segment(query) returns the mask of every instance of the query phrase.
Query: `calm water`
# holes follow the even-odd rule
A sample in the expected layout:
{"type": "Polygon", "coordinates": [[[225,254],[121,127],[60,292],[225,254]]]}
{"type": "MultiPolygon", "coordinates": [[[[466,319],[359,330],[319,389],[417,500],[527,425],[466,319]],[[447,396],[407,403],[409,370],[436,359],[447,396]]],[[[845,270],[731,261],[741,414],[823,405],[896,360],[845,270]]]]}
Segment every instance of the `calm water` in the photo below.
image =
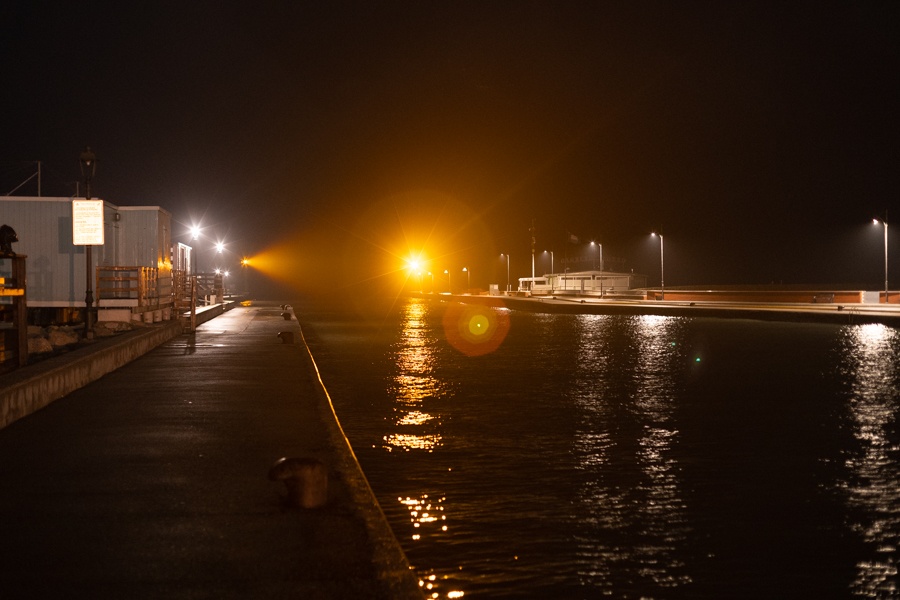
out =
{"type": "Polygon", "coordinates": [[[399,540],[433,598],[791,598],[898,597],[900,522],[900,331],[879,325],[842,326],[644,316],[543,315],[448,305],[413,299],[369,320],[351,311],[305,307],[298,312],[344,428],[399,540]]]}

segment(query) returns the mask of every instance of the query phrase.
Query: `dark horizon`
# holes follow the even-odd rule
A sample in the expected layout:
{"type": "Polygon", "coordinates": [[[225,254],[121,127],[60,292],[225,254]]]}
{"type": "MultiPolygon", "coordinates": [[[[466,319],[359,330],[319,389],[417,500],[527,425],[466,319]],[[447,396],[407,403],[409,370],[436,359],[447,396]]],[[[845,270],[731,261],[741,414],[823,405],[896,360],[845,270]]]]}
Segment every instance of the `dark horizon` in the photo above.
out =
{"type": "MultiPolygon", "coordinates": [[[[7,73],[0,161],[0,195],[20,185],[42,161],[42,196],[74,196],[79,154],[89,144],[99,158],[94,195],[119,205],[159,205],[175,215],[175,241],[186,241],[189,225],[202,224],[209,239],[225,239],[234,257],[264,255],[270,260],[263,286],[275,293],[303,293],[328,287],[390,295],[404,283],[403,259],[421,248],[434,260],[426,268],[437,274],[470,266],[473,288],[507,281],[501,253],[511,254],[511,279],[531,275],[531,225],[536,227],[536,251],[566,252],[568,235],[595,241],[658,286],[659,246],[651,231],[664,232],[666,286],[767,283],[857,285],[877,291],[884,283],[883,229],[870,223],[878,215],[900,219],[896,106],[900,106],[900,5],[888,2],[840,3],[495,2],[272,4],[251,8],[202,3],[155,5],[150,9],[109,4],[49,6],[15,1],[3,8],[2,52],[7,73]]],[[[889,243],[891,274],[900,273],[900,240],[892,228],[889,243]]],[[[15,195],[37,195],[33,180],[15,195]]]]}

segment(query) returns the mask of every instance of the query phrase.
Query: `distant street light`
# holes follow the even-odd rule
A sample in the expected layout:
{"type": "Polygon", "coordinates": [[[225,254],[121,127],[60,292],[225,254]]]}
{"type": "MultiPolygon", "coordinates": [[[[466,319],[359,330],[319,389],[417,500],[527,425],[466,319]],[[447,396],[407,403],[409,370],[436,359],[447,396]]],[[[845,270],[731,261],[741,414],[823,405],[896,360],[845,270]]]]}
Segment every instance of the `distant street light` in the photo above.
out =
{"type": "Polygon", "coordinates": [[[502,252],[501,257],[505,257],[507,265],[507,294],[509,294],[510,290],[510,258],[509,254],[503,254],[502,252]]]}
{"type": "Polygon", "coordinates": [[[884,227],[884,274],[885,296],[885,303],[889,303],[888,264],[888,230],[887,209],[885,209],[885,215],[884,219],[880,220],[877,218],[873,219],[873,224],[881,223],[884,227]]]}
{"type": "MultiPolygon", "coordinates": [[[[603,271],[603,255],[602,244],[592,241],[590,243],[591,246],[597,246],[599,249],[599,265],[600,271],[603,271]]],[[[594,264],[593,267],[596,268],[597,264],[594,264]]]]}
{"type": "MultiPolygon", "coordinates": [[[[223,242],[220,241],[215,244],[215,246],[217,254],[221,255],[224,251],[225,245],[223,242]]],[[[221,257],[220,257],[216,259],[216,263],[220,262],[221,257]]]]}
{"type": "Polygon", "coordinates": [[[430,290],[433,295],[434,291],[434,276],[432,272],[428,272],[427,274],[431,277],[431,290],[430,290]]]}
{"type": "Polygon", "coordinates": [[[193,261],[193,274],[196,275],[199,270],[200,265],[199,262],[199,247],[200,228],[195,225],[190,228],[191,235],[191,239],[196,242],[192,248],[193,261]]]}
{"type": "Polygon", "coordinates": [[[448,269],[445,269],[444,274],[448,275],[447,276],[448,282],[448,293],[452,295],[452,289],[451,285],[450,272],[448,269]]]}
{"type": "Polygon", "coordinates": [[[654,232],[650,236],[658,236],[660,240],[660,253],[661,275],[661,299],[664,300],[664,239],[661,233],[658,234],[654,232]]]}
{"type": "Polygon", "coordinates": [[[461,271],[466,272],[467,276],[467,293],[469,292],[471,288],[470,279],[470,273],[467,268],[468,267],[463,267],[461,271]]]}
{"type": "Polygon", "coordinates": [[[550,272],[554,274],[554,255],[553,251],[549,251],[545,250],[544,252],[545,254],[549,253],[551,257],[551,267],[550,272]]]}

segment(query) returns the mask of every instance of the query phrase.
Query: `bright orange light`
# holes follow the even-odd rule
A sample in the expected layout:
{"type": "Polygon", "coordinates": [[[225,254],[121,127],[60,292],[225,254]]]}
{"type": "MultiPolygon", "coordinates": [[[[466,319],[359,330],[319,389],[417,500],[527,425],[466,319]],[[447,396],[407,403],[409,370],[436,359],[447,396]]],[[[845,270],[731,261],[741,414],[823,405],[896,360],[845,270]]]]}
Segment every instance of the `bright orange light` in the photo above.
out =
{"type": "Polygon", "coordinates": [[[424,268],[427,263],[427,261],[423,258],[421,254],[416,255],[411,255],[405,260],[408,271],[412,274],[418,274],[424,268]]]}
{"type": "Polygon", "coordinates": [[[242,266],[250,267],[270,278],[281,282],[294,283],[300,277],[299,272],[304,263],[297,246],[286,243],[282,243],[268,248],[252,256],[243,258],[241,262],[242,266]]]}

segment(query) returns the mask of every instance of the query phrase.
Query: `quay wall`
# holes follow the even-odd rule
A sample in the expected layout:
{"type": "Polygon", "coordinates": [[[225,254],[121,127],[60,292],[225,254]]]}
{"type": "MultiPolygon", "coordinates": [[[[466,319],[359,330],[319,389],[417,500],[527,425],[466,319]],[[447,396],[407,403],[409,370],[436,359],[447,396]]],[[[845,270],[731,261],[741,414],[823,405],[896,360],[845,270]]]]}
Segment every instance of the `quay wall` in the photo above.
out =
{"type": "MultiPolygon", "coordinates": [[[[136,330],[97,342],[93,345],[16,370],[0,376],[0,429],[38,410],[132,361],[183,332],[183,325],[179,319],[136,330]]],[[[198,324],[208,321],[232,307],[230,303],[214,305],[196,312],[196,320],[198,324]]]]}
{"type": "MultiPolygon", "coordinates": [[[[846,304],[861,303],[865,302],[865,291],[838,290],[703,290],[665,289],[665,299],[671,301],[716,302],[786,303],[842,303],[846,304]]],[[[659,300],[662,293],[658,290],[645,290],[647,300],[659,300]]]]}
{"type": "Polygon", "coordinates": [[[900,326],[900,306],[870,303],[860,303],[858,299],[847,303],[835,292],[833,298],[830,291],[820,301],[792,302],[777,302],[771,299],[751,301],[742,295],[743,301],[712,300],[707,296],[705,300],[673,299],[667,289],[665,300],[616,300],[585,296],[540,297],[471,295],[422,294],[418,297],[445,302],[456,302],[506,308],[527,312],[559,314],[636,315],[651,315],[749,319],[775,321],[834,323],[839,324],[880,323],[896,327],[900,326]]]}

